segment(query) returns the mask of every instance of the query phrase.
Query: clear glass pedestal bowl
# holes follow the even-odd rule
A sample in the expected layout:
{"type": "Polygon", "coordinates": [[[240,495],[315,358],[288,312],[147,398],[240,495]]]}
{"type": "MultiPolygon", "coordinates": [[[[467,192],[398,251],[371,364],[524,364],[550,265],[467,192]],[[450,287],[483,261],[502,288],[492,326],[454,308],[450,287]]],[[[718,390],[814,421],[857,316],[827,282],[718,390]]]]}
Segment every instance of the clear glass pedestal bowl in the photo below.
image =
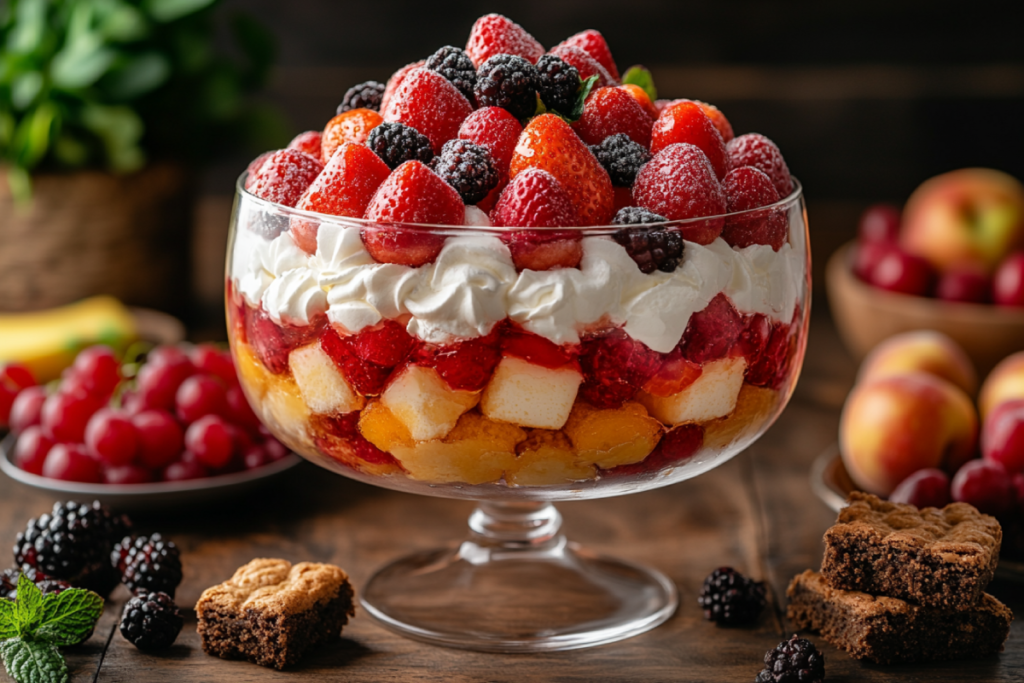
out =
{"type": "Polygon", "coordinates": [[[462,544],[403,557],[382,568],[361,589],[361,605],[382,624],[405,635],[436,644],[495,652],[531,652],[580,648],[619,640],[652,629],[672,616],[679,600],[673,583],[654,569],[594,554],[566,540],[554,502],[616,496],[674,484],[720,465],[755,441],[781,413],[795,385],[805,349],[810,293],[807,223],[801,188],[775,205],[740,214],[627,227],[617,226],[525,231],[477,226],[378,225],[357,219],[312,214],[268,202],[247,193],[240,179],[232,220],[226,278],[228,333],[243,389],[263,423],[291,449],[328,470],[374,485],[419,494],[477,501],[462,544]],[[643,273],[630,253],[655,231],[675,231],[685,240],[682,259],[672,271],[643,273]],[[777,243],[731,246],[717,234],[727,225],[762,235],[772,220],[777,243]],[[523,267],[550,252],[554,262],[579,259],[577,266],[539,271],[523,267]]]}

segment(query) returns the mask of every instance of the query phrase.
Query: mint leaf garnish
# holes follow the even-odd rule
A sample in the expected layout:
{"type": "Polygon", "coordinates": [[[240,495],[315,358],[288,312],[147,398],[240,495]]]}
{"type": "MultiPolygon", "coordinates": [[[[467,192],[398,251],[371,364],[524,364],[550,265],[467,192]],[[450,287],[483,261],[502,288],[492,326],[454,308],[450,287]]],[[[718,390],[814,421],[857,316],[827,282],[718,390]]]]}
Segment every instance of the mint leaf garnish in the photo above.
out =
{"type": "MultiPolygon", "coordinates": [[[[18,638],[13,638],[0,642],[0,656],[8,675],[18,683],[68,683],[68,669],[62,656],[56,646],[43,642],[18,638]]],[[[19,587],[19,602],[21,592],[19,587]]]]}
{"type": "Polygon", "coordinates": [[[582,115],[584,110],[585,102],[591,91],[598,80],[598,76],[596,74],[582,81],[580,87],[577,93],[577,98],[572,111],[565,117],[571,122],[578,120],[582,115]]]}
{"type": "Polygon", "coordinates": [[[18,631],[16,613],[16,606],[14,602],[0,597],[0,641],[18,636],[18,631]]]}
{"type": "Polygon", "coordinates": [[[87,590],[71,589],[56,595],[47,596],[43,603],[43,614],[39,625],[35,633],[35,637],[61,647],[79,644],[89,637],[93,631],[96,623],[103,611],[104,601],[99,595],[87,590]]]}
{"type": "Polygon", "coordinates": [[[17,597],[15,613],[19,636],[32,636],[43,614],[43,594],[35,584],[23,574],[20,574],[17,586],[17,597]]]}
{"type": "Polygon", "coordinates": [[[654,85],[653,77],[650,71],[644,67],[639,65],[631,67],[627,70],[622,79],[623,84],[631,84],[639,86],[648,95],[653,103],[657,98],[657,91],[654,85]]]}

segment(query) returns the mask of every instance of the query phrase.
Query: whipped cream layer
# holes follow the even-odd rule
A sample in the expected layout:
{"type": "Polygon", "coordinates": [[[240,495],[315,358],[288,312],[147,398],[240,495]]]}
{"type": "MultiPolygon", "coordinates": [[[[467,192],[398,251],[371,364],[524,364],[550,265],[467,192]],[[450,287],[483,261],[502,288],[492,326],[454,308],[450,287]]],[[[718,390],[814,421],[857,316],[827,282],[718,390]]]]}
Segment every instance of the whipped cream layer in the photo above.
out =
{"type": "Polygon", "coordinates": [[[332,322],[353,333],[386,319],[408,319],[407,331],[426,342],[439,343],[486,335],[506,317],[557,344],[579,343],[580,332],[597,323],[623,326],[628,334],[657,352],[669,352],[677,345],[693,313],[703,310],[717,293],[724,292],[742,314],[761,313],[777,321],[790,322],[806,285],[805,255],[787,243],[777,253],[765,244],[735,250],[720,238],[706,246],[685,242],[684,258],[675,272],[643,274],[624,248],[606,236],[584,237],[580,268],[517,272],[508,248],[498,237],[482,235],[449,237],[434,263],[415,268],[376,262],[365,249],[357,229],[326,223],[319,226],[316,253],[310,256],[297,247],[287,231],[269,240],[239,226],[230,271],[240,293],[254,306],[261,304],[275,322],[304,325],[321,312],[332,322]]]}

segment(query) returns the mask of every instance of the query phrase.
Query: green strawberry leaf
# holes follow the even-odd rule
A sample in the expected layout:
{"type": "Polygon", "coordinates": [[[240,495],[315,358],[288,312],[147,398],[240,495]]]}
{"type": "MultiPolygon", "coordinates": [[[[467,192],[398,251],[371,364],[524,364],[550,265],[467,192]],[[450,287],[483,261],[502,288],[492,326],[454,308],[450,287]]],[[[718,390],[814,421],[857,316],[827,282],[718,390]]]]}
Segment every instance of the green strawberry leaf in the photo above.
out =
{"type": "Polygon", "coordinates": [[[19,636],[25,637],[33,635],[43,615],[43,594],[35,584],[23,574],[20,574],[17,586],[17,599],[15,605],[15,614],[19,636]]]}
{"type": "Polygon", "coordinates": [[[18,635],[17,619],[16,614],[16,606],[14,602],[0,597],[0,641],[15,637],[18,635]]]}
{"type": "Polygon", "coordinates": [[[575,122],[582,116],[584,109],[586,100],[598,80],[598,76],[596,74],[582,81],[577,95],[577,99],[572,110],[565,118],[571,122],[575,122]]]}
{"type": "Polygon", "coordinates": [[[18,683],[67,683],[69,677],[66,663],[55,645],[19,638],[14,638],[0,642],[0,656],[8,675],[18,683]]]}
{"type": "Polygon", "coordinates": [[[35,633],[35,637],[61,647],[75,645],[85,641],[92,633],[104,607],[104,599],[89,590],[71,589],[58,594],[46,596],[43,601],[43,614],[39,625],[35,633]]]}
{"type": "Polygon", "coordinates": [[[622,79],[623,84],[631,84],[639,86],[648,95],[653,103],[657,98],[657,91],[654,84],[652,75],[650,71],[644,67],[639,65],[631,67],[627,70],[622,79]]]}

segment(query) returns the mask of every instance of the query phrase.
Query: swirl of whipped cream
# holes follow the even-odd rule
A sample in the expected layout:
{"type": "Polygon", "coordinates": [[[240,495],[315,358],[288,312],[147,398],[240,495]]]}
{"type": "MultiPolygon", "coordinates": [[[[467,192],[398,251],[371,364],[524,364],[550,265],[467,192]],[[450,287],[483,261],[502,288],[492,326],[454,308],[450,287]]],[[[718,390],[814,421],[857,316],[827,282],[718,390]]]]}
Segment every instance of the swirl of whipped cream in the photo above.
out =
{"type": "Polygon", "coordinates": [[[286,232],[268,241],[245,230],[239,230],[237,238],[244,243],[235,245],[235,251],[248,250],[248,258],[242,262],[238,282],[241,293],[251,302],[257,303],[262,301],[264,294],[276,278],[293,269],[308,269],[310,257],[297,246],[286,232]]]}
{"type": "Polygon", "coordinates": [[[318,283],[313,271],[308,268],[295,268],[284,272],[280,277],[275,278],[263,294],[262,302],[268,314],[275,322],[296,325],[309,325],[314,316],[325,313],[328,307],[327,295],[318,283]]]}

